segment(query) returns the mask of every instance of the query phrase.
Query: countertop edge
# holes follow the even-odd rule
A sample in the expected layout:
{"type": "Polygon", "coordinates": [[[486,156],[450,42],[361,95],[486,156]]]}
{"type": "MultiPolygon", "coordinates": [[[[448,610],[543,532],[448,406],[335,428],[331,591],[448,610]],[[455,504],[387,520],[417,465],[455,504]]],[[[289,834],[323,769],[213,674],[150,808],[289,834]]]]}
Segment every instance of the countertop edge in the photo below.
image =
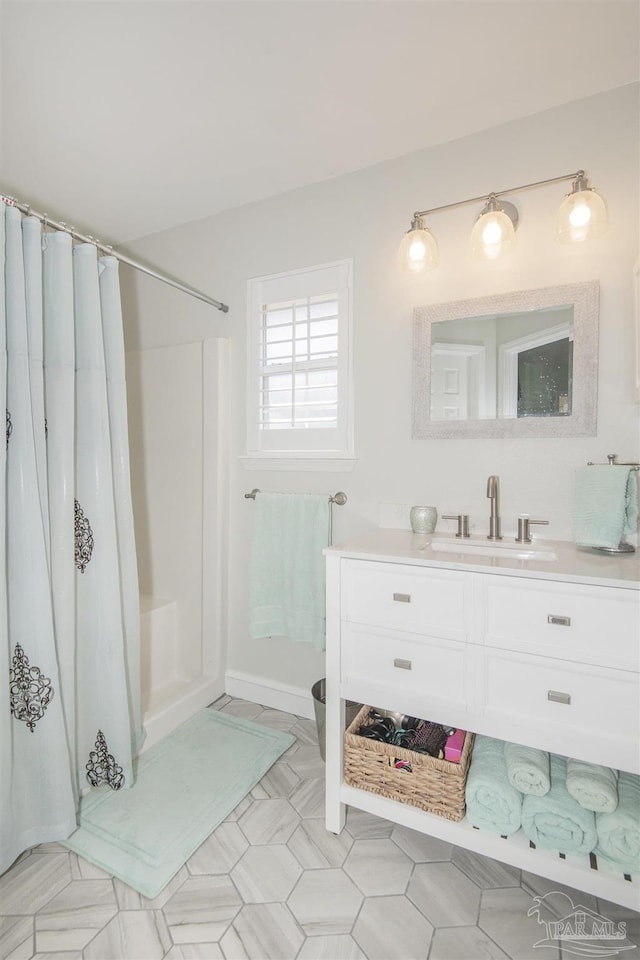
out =
{"type": "MultiPolygon", "coordinates": [[[[559,558],[555,561],[528,560],[506,557],[465,557],[463,544],[459,554],[433,556],[425,552],[431,539],[438,539],[438,534],[429,535],[413,534],[408,531],[382,528],[328,547],[323,551],[326,557],[336,556],[348,559],[410,564],[426,567],[523,578],[640,590],[640,557],[638,553],[609,555],[592,552],[567,541],[535,540],[535,548],[554,550],[559,558]]],[[[449,536],[439,538],[449,540],[449,536]]]]}

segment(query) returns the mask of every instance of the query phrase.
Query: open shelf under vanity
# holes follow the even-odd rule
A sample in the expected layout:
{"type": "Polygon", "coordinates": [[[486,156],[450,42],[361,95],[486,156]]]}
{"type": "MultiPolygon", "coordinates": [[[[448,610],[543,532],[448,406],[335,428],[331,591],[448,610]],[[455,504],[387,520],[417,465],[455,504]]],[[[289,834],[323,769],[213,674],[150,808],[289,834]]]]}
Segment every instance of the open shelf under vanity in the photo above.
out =
{"type": "Polygon", "coordinates": [[[640,904],[640,882],[638,876],[632,876],[614,868],[611,864],[594,854],[564,855],[554,851],[534,847],[521,830],[508,837],[499,837],[471,826],[466,819],[454,822],[411,806],[342,783],[339,799],[345,804],[494,859],[604,899],[638,911],[640,904]]]}
{"type": "Polygon", "coordinates": [[[640,876],[593,853],[578,855],[534,847],[522,829],[506,838],[473,827],[466,819],[451,820],[377,791],[345,783],[345,703],[347,699],[577,759],[639,775],[640,655],[637,638],[640,633],[640,566],[637,558],[582,558],[571,544],[554,543],[559,563],[487,561],[442,554],[427,557],[418,537],[402,531],[380,531],[327,552],[326,828],[338,834],[343,826],[347,805],[622,906],[640,911],[640,876]]]}

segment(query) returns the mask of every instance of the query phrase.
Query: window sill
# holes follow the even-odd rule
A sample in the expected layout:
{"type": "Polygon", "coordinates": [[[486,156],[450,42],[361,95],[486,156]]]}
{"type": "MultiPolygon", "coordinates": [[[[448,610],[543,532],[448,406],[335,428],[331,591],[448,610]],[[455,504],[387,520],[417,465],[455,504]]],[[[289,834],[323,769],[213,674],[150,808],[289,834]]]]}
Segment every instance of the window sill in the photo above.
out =
{"type": "Polygon", "coordinates": [[[332,456],[322,454],[303,456],[297,454],[292,456],[274,455],[245,455],[238,458],[243,467],[248,470],[279,471],[306,471],[339,473],[352,471],[358,461],[356,457],[332,456]]]}

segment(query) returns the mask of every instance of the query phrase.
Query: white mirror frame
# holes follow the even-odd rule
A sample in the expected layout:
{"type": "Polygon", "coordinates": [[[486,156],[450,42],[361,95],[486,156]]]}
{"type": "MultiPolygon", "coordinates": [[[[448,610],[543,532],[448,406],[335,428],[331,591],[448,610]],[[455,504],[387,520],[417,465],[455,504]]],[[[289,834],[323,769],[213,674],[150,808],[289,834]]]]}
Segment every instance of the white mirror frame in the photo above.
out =
{"type": "Polygon", "coordinates": [[[413,343],[412,433],[414,439],[438,438],[442,439],[556,437],[583,437],[596,435],[597,413],[599,294],[599,280],[490,296],[442,304],[419,307],[414,310],[413,343]],[[431,367],[432,323],[486,316],[494,314],[527,312],[567,304],[573,304],[573,382],[571,415],[559,417],[529,417],[501,419],[431,421],[431,367]]]}

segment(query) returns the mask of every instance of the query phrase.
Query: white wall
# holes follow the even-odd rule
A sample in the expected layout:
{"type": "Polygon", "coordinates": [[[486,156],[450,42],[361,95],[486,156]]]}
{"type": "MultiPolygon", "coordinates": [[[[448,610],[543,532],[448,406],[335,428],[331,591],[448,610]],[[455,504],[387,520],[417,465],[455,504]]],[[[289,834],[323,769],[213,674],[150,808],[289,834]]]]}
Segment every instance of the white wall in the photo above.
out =
{"type": "Polygon", "coordinates": [[[485,532],[488,523],[487,474],[500,474],[504,533],[513,529],[520,511],[551,520],[545,532],[550,538],[571,538],[574,468],[615,451],[624,459],[638,459],[638,409],[634,384],[634,325],[632,271],[638,252],[638,87],[634,85],[576,102],[487,131],[140,240],[132,247],[136,255],[231,304],[227,316],[139,274],[125,283],[127,335],[130,349],[185,342],[222,334],[231,339],[229,506],[228,660],[231,670],[306,689],[323,673],[323,657],[304,645],[283,641],[250,641],[247,636],[247,566],[253,505],[243,497],[250,488],[330,493],[342,488],[350,497],[347,506],[334,508],[334,537],[337,541],[377,523],[380,502],[436,503],[441,513],[469,512],[473,532],[485,532]],[[410,434],[411,323],[414,306],[592,279],[601,283],[598,436],[572,440],[412,440],[410,434]],[[285,473],[247,470],[238,459],[244,451],[245,424],[246,278],[347,258],[354,258],[355,437],[358,462],[352,473],[285,473]],[[517,252],[493,263],[471,261],[467,241],[477,209],[473,205],[434,215],[431,224],[440,244],[441,266],[422,278],[406,280],[396,269],[396,249],[414,211],[583,169],[607,199],[612,225],[607,235],[589,244],[564,247],[552,241],[555,212],[569,185],[561,184],[523,192],[514,198],[520,213],[517,252]]]}

